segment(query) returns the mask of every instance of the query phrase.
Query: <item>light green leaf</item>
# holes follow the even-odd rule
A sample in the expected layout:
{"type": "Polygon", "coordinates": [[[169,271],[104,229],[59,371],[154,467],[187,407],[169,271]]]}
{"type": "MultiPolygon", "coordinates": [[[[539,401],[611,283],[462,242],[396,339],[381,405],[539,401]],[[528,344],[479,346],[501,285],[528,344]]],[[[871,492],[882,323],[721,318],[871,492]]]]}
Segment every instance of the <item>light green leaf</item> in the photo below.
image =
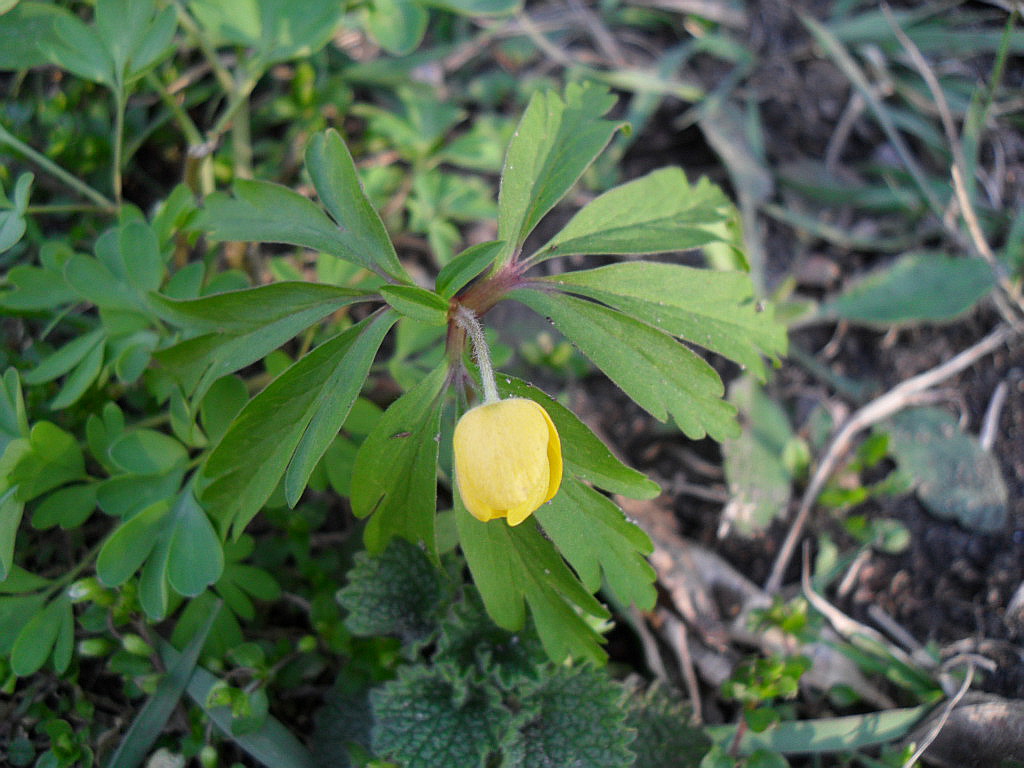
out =
{"type": "Polygon", "coordinates": [[[337,224],[357,259],[351,259],[372,269],[376,266],[381,271],[403,282],[411,282],[399,260],[393,245],[381,219],[362,189],[351,154],[337,131],[330,129],[324,133],[316,134],[308,145],[305,156],[306,166],[321,201],[337,224]]]}
{"type": "Polygon", "coordinates": [[[166,499],[154,503],[120,525],[107,539],[102,546],[97,558],[96,571],[99,578],[106,586],[115,587],[123,583],[135,573],[147,558],[155,545],[158,537],[162,536],[172,505],[170,500],[166,499]]]}
{"type": "Polygon", "coordinates": [[[0,493],[0,582],[4,581],[11,572],[14,565],[14,547],[17,533],[21,520],[25,504],[17,498],[18,487],[14,486],[0,493]]]}
{"type": "Polygon", "coordinates": [[[96,497],[97,485],[92,483],[65,486],[51,493],[34,511],[31,520],[32,526],[38,530],[46,530],[58,525],[65,530],[73,529],[81,525],[96,508],[96,497]]]}
{"type": "Polygon", "coordinates": [[[140,221],[131,221],[118,228],[118,247],[120,258],[124,265],[126,281],[142,295],[157,290],[160,286],[166,273],[164,263],[156,233],[147,223],[140,221]]]}
{"type": "Polygon", "coordinates": [[[30,433],[18,371],[12,367],[7,369],[0,378],[0,457],[8,445],[13,439],[28,438],[30,433]]]}
{"type": "Polygon", "coordinates": [[[205,512],[195,499],[191,485],[182,491],[174,507],[170,521],[170,538],[167,562],[167,577],[170,584],[179,594],[188,597],[195,597],[220,578],[224,567],[224,556],[220,541],[205,512]]]}
{"type": "Polygon", "coordinates": [[[122,471],[138,475],[163,475],[183,466],[188,460],[187,450],[178,440],[164,433],[144,428],[125,433],[113,441],[108,450],[109,457],[122,471]]]}
{"type": "Polygon", "coordinates": [[[724,471],[729,490],[730,499],[724,513],[726,519],[743,535],[752,535],[765,529],[771,522],[785,513],[792,493],[793,477],[784,460],[787,445],[796,438],[785,412],[776,402],[766,395],[751,377],[745,375],[730,385],[729,400],[740,408],[742,432],[737,438],[723,442],[722,448],[724,471]]]}
{"type": "Polygon", "coordinates": [[[61,410],[74,404],[94,383],[101,374],[105,355],[105,346],[101,343],[91,348],[67,378],[60,391],[50,404],[50,408],[54,410],[61,410]]]}
{"type": "Polygon", "coordinates": [[[674,264],[637,261],[614,264],[596,269],[566,272],[550,280],[562,289],[595,299],[666,332],[725,356],[750,370],[762,380],[766,377],[762,354],[774,357],[785,353],[787,343],[785,327],[775,320],[772,305],[763,305],[755,300],[752,283],[748,274],[700,269],[674,264]]]}
{"type": "Polygon", "coordinates": [[[1008,491],[996,457],[984,450],[976,440],[962,431],[956,418],[946,411],[931,406],[904,410],[883,426],[890,436],[889,447],[900,468],[913,478],[917,495],[930,512],[944,519],[954,519],[968,529],[992,534],[1003,529],[1008,513],[1008,491]]]}
{"type": "Polygon", "coordinates": [[[438,294],[449,299],[456,295],[459,291],[491,265],[505,246],[501,241],[488,241],[470,247],[456,256],[440,270],[436,278],[435,288],[438,294]]]}
{"type": "Polygon", "coordinates": [[[56,36],[55,23],[57,19],[71,15],[66,9],[50,2],[36,2],[29,0],[22,0],[4,15],[0,28],[0,70],[23,70],[47,65],[52,62],[42,46],[48,42],[50,46],[59,45],[59,40],[56,36]]]}
{"type": "Polygon", "coordinates": [[[424,36],[428,19],[428,13],[417,0],[374,0],[364,11],[364,23],[368,32],[385,50],[396,56],[403,56],[414,51],[424,36]]]}
{"type": "Polygon", "coordinates": [[[76,439],[70,434],[50,422],[40,421],[32,427],[28,443],[28,449],[9,471],[7,481],[12,486],[18,485],[18,499],[28,501],[64,484],[83,478],[85,474],[84,457],[76,439]]]}
{"type": "Polygon", "coordinates": [[[566,226],[532,257],[533,262],[571,254],[637,254],[680,251],[698,247],[720,240],[713,225],[724,223],[729,215],[730,205],[720,189],[706,179],[701,179],[696,186],[690,186],[682,169],[669,167],[661,169],[605,192],[576,213],[566,226]]]}
{"type": "Polygon", "coordinates": [[[33,369],[24,374],[24,381],[29,384],[39,384],[53,380],[67,373],[85,358],[92,349],[98,345],[102,345],[105,335],[102,329],[97,329],[77,337],[41,360],[33,369]]]}
{"type": "Polygon", "coordinates": [[[498,239],[506,243],[503,262],[521,247],[526,238],[543,216],[564,196],[610,140],[620,123],[602,118],[617,100],[603,87],[587,84],[572,83],[567,86],[564,100],[553,91],[539,92],[532,97],[507,151],[499,192],[498,239]]]}
{"type": "Polygon", "coordinates": [[[239,535],[273,491],[287,468],[290,474],[287,482],[296,500],[312,470],[336,434],[364,382],[378,345],[397,317],[391,311],[368,318],[321,345],[291,366],[243,408],[207,460],[201,472],[208,485],[199,492],[202,503],[214,513],[222,528],[232,525],[235,536],[239,535]]]}
{"type": "Polygon", "coordinates": [[[87,25],[71,14],[54,19],[54,37],[41,40],[39,45],[53,63],[84,79],[103,84],[111,88],[116,87],[115,63],[106,48],[103,41],[93,28],[87,25]]]}
{"type": "Polygon", "coordinates": [[[606,582],[611,592],[623,606],[634,605],[643,610],[652,610],[657,596],[653,583],[656,574],[644,557],[654,550],[646,533],[625,518],[622,511],[606,496],[570,478],[565,478],[558,494],[534,513],[545,532],[580,577],[585,587],[594,593],[606,582]]]}
{"type": "Polygon", "coordinates": [[[516,290],[509,295],[547,318],[632,399],[659,420],[666,420],[670,414],[687,437],[698,439],[708,434],[719,441],[735,435],[740,430],[735,420],[735,408],[721,400],[724,388],[716,372],[704,360],[669,336],[646,324],[601,305],[567,296],[530,290],[516,290]]]}
{"type": "Polygon", "coordinates": [[[449,305],[448,301],[432,291],[415,286],[382,286],[381,293],[387,303],[403,315],[421,323],[437,326],[445,326],[448,321],[448,315],[449,305]]]}
{"type": "Polygon", "coordinates": [[[158,476],[129,474],[115,476],[101,482],[97,490],[97,504],[106,514],[116,517],[127,518],[134,515],[150,505],[162,500],[169,500],[174,497],[180,487],[184,474],[184,468],[179,466],[167,474],[158,476]]]}
{"type": "Polygon", "coordinates": [[[104,309],[111,310],[136,311],[141,308],[139,297],[103,263],[95,258],[80,254],[74,254],[66,263],[64,269],[64,277],[68,286],[84,299],[104,309]]]}
{"type": "Polygon", "coordinates": [[[580,479],[610,492],[638,499],[649,499],[658,496],[661,491],[660,487],[646,476],[622,463],[574,413],[539,389],[521,380],[499,373],[497,380],[499,393],[534,400],[546,410],[555,425],[561,440],[564,465],[567,470],[580,479]]]}
{"type": "Polygon", "coordinates": [[[381,552],[393,536],[400,536],[425,549],[431,558],[437,561],[434,521],[436,510],[436,482],[441,401],[440,395],[447,373],[447,365],[440,365],[388,408],[364,442],[357,455],[351,483],[351,503],[353,511],[358,517],[372,516],[363,534],[367,548],[371,553],[381,552]]]}
{"type": "Polygon", "coordinates": [[[455,508],[459,542],[488,613],[497,625],[515,632],[524,626],[527,604],[546,652],[552,661],[559,664],[569,657],[602,663],[606,656],[600,645],[602,640],[576,609],[598,618],[609,618],[608,612],[579,582],[548,540],[539,531],[534,521],[529,519],[520,525],[511,528],[503,518],[482,523],[465,510],[456,491],[455,508]]]}
{"type": "Polygon", "coordinates": [[[351,232],[339,228],[314,202],[283,186],[263,181],[237,180],[234,185],[234,198],[218,192],[207,198],[204,210],[200,217],[200,224],[219,240],[285,243],[324,252],[354,263],[372,271],[380,270],[379,253],[365,250],[367,243],[351,232]]]}
{"type": "Polygon", "coordinates": [[[910,253],[902,256],[895,263],[861,278],[837,297],[823,304],[820,309],[820,315],[873,326],[903,325],[918,322],[948,323],[966,312],[990,292],[995,282],[991,269],[981,258],[955,258],[939,253],[910,253]]]}
{"type": "Polygon", "coordinates": [[[426,0],[426,4],[466,16],[481,17],[494,17],[510,15],[518,11],[522,6],[522,0],[426,0]]]}

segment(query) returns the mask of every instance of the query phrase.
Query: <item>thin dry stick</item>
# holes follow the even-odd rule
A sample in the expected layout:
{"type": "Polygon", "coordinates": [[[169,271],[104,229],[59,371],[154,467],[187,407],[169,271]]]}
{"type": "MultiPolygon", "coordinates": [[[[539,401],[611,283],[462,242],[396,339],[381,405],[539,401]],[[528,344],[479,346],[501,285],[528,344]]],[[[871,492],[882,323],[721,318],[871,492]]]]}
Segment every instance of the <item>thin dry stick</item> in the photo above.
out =
{"type": "Polygon", "coordinates": [[[968,690],[973,680],[974,668],[973,662],[968,667],[964,680],[956,694],[947,704],[941,716],[926,737],[908,760],[904,762],[901,768],[911,768],[924,753],[944,727],[953,710],[968,690]]]}
{"type": "Polygon", "coordinates": [[[923,392],[974,364],[977,360],[993,351],[1015,335],[1015,331],[1005,326],[999,326],[985,338],[939,366],[906,380],[853,413],[834,436],[804,493],[797,513],[777,556],[770,575],[765,585],[765,591],[772,595],[778,591],[785,571],[794,552],[810,513],[826,482],[858,433],[904,408],[923,392]]]}

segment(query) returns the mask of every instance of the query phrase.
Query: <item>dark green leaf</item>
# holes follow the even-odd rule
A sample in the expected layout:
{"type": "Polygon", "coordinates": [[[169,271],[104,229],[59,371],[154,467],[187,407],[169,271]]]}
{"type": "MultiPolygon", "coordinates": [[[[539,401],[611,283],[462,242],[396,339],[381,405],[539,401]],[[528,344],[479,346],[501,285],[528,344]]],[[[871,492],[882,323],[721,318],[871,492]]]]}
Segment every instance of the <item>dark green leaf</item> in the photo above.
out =
{"type": "Polygon", "coordinates": [[[400,313],[418,322],[430,325],[443,326],[447,325],[449,306],[448,301],[432,291],[415,286],[382,286],[381,293],[387,303],[400,313]]]}
{"type": "Polygon", "coordinates": [[[64,279],[69,286],[87,301],[107,310],[134,311],[141,309],[140,298],[127,284],[119,279],[106,264],[95,258],[80,254],[74,254],[66,263],[64,269],[64,279]]]}
{"type": "Polygon", "coordinates": [[[436,481],[441,402],[440,395],[447,373],[447,365],[441,365],[390,406],[364,442],[357,455],[351,486],[351,502],[354,513],[361,518],[373,514],[363,535],[369,552],[381,552],[393,537],[400,536],[423,548],[433,560],[437,559],[434,523],[436,508],[436,481]]]}
{"type": "Polygon", "coordinates": [[[680,251],[698,247],[721,239],[713,225],[722,224],[728,217],[729,203],[719,188],[706,179],[701,179],[696,186],[690,186],[682,169],[669,167],[657,170],[645,176],[607,191],[578,211],[563,229],[538,251],[533,260],[538,261],[570,254],[637,254],[680,251]]]}
{"type": "Polygon", "coordinates": [[[462,508],[461,500],[456,498],[456,519],[460,544],[477,587],[492,619],[500,626],[510,631],[517,631],[524,626],[527,603],[546,652],[553,661],[560,663],[569,656],[603,662],[605,655],[600,646],[601,639],[575,609],[576,607],[593,616],[606,619],[609,614],[582,586],[531,519],[516,527],[509,527],[504,518],[482,523],[462,508]]]}
{"type": "Polygon", "coordinates": [[[518,250],[541,218],[566,194],[606,145],[621,124],[615,121],[602,119],[617,100],[602,87],[591,84],[570,83],[566,88],[564,100],[554,91],[540,91],[534,94],[508,148],[500,185],[498,239],[506,242],[504,261],[518,250]]]}
{"type": "Polygon", "coordinates": [[[625,518],[622,511],[608,497],[570,478],[565,478],[558,494],[534,513],[547,535],[575,570],[588,590],[595,592],[606,582],[611,592],[623,606],[634,605],[642,610],[652,610],[657,596],[654,586],[655,572],[645,559],[654,549],[646,533],[625,518]]]}
{"type": "Polygon", "coordinates": [[[321,201],[337,224],[351,251],[357,257],[350,260],[389,275],[403,282],[409,282],[409,278],[396,253],[393,245],[381,219],[362,190],[352,157],[346,145],[337,132],[331,129],[324,133],[316,134],[310,142],[305,155],[306,166],[321,201]]]}
{"type": "Polygon", "coordinates": [[[7,446],[12,440],[29,437],[30,433],[20,381],[17,370],[13,368],[8,368],[0,379],[0,456],[2,456],[7,446]]]}
{"type": "Polygon", "coordinates": [[[64,616],[70,609],[70,601],[66,595],[61,595],[33,617],[20,631],[12,648],[10,660],[12,671],[20,677],[31,675],[42,668],[54,647],[64,621],[64,616]]]}
{"type": "Polygon", "coordinates": [[[508,713],[501,705],[494,693],[462,681],[455,686],[442,671],[422,665],[400,667],[398,678],[370,692],[374,718],[372,734],[373,749],[376,754],[398,761],[406,768],[436,768],[443,766],[466,768],[484,768],[489,754],[496,746],[503,722],[508,719],[508,713]]]}
{"type": "Polygon", "coordinates": [[[441,574],[422,549],[402,538],[395,538],[390,541],[382,553],[376,556],[363,551],[356,555],[354,563],[347,576],[347,583],[336,595],[338,602],[347,612],[346,625],[353,634],[368,636],[381,635],[395,635],[407,644],[423,640],[436,628],[437,620],[436,613],[445,594],[441,581],[441,574]]]}
{"type": "Polygon", "coordinates": [[[220,578],[224,568],[224,556],[220,541],[205,512],[195,499],[191,486],[182,491],[174,507],[169,524],[169,551],[167,557],[167,577],[170,584],[179,594],[188,597],[195,597],[220,578]]]}
{"type": "Polygon", "coordinates": [[[837,297],[823,304],[819,312],[824,316],[841,318],[857,323],[881,326],[898,325],[917,322],[948,322],[963,314],[990,292],[994,284],[991,268],[981,258],[955,258],[939,253],[911,253],[901,257],[893,264],[862,278],[837,297]]]}
{"type": "Polygon", "coordinates": [[[212,628],[221,608],[220,603],[215,603],[204,622],[181,654],[170,660],[166,676],[161,679],[155,691],[139,711],[107,764],[119,768],[134,768],[142,764],[166,726],[194,674],[198,660],[206,638],[212,628]]]}
{"type": "Polygon", "coordinates": [[[775,358],[785,352],[787,343],[785,327],[775,320],[771,306],[758,304],[749,275],[741,272],[725,272],[694,268],[673,264],[636,261],[615,264],[591,270],[569,271],[551,280],[564,290],[593,298],[673,335],[728,357],[753,372],[762,380],[766,376],[761,354],[775,358]]]}
{"type": "Polygon", "coordinates": [[[649,499],[658,496],[661,491],[658,485],[641,473],[623,464],[573,412],[539,389],[521,380],[500,373],[497,378],[498,390],[504,396],[515,396],[534,400],[546,410],[555,425],[561,440],[564,465],[566,469],[580,479],[610,492],[638,499],[649,499]]]}
{"type": "MultiPolygon", "coordinates": [[[[189,696],[205,713],[221,732],[229,736],[234,743],[263,765],[275,768],[315,768],[316,762],[300,741],[273,717],[268,717],[261,728],[253,733],[235,737],[230,735],[231,711],[226,707],[207,708],[206,703],[210,689],[219,681],[216,677],[201,667],[195,667],[188,681],[187,691],[189,696]]],[[[179,657],[179,653],[168,643],[160,641],[157,647],[167,666],[172,666],[179,657]]]]}
{"type": "Polygon", "coordinates": [[[511,768],[534,768],[540,766],[586,766],[590,768],[620,768],[633,765],[634,756],[629,747],[636,733],[626,726],[626,713],[621,705],[623,690],[609,676],[588,665],[573,668],[561,666],[520,694],[520,707],[527,719],[503,745],[505,756],[504,766],[511,768]]]}
{"type": "Polygon", "coordinates": [[[378,346],[395,319],[395,314],[388,312],[371,317],[321,345],[291,366],[243,408],[207,459],[202,472],[208,484],[200,493],[201,500],[224,526],[232,526],[236,537],[270,496],[287,469],[291,499],[297,499],[310,474],[338,431],[362,386],[378,346]]]}
{"type": "Polygon", "coordinates": [[[506,245],[500,241],[488,241],[470,247],[456,256],[440,270],[436,278],[436,290],[438,294],[449,299],[456,295],[459,291],[491,265],[506,245]]]}
{"type": "Polygon", "coordinates": [[[156,542],[157,537],[162,535],[172,506],[170,500],[163,500],[150,505],[118,527],[107,539],[102,546],[97,558],[96,571],[101,581],[108,586],[119,586],[134,574],[148,557],[156,542]]]}
{"type": "Polygon", "coordinates": [[[693,724],[692,710],[660,685],[653,685],[643,694],[635,693],[630,697],[627,724],[636,730],[637,736],[632,746],[638,768],[698,768],[710,745],[710,741],[699,726],[693,724]]]}
{"type": "Polygon", "coordinates": [[[547,318],[629,396],[657,419],[665,421],[670,414],[688,438],[699,439],[709,434],[719,441],[736,435],[740,429],[734,418],[735,409],[721,399],[724,388],[716,372],[704,360],[669,336],[651,326],[601,305],[567,296],[530,290],[516,290],[509,295],[547,318]]]}
{"type": "Polygon", "coordinates": [[[164,475],[136,475],[132,474],[115,476],[101,482],[97,490],[97,503],[106,514],[126,519],[152,504],[175,496],[180,487],[185,468],[178,467],[164,475]]]}
{"type": "Polygon", "coordinates": [[[61,410],[74,404],[94,384],[101,373],[105,356],[105,346],[101,343],[91,348],[66,379],[60,391],[50,404],[50,408],[54,410],[61,410]]]}

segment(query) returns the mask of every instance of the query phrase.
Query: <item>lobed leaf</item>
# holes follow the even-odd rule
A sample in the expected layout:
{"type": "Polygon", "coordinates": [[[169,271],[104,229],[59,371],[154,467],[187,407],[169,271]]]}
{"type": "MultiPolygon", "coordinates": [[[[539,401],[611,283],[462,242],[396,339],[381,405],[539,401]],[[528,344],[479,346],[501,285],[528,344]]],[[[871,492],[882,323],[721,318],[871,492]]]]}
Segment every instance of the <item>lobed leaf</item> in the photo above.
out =
{"type": "Polygon", "coordinates": [[[503,261],[507,261],[520,247],[537,224],[572,187],[622,125],[618,121],[602,119],[617,100],[603,87],[592,84],[571,83],[567,86],[564,100],[554,91],[538,91],[533,95],[509,145],[502,173],[498,206],[498,239],[505,242],[503,261]]]}
{"type": "Polygon", "coordinates": [[[364,532],[365,545],[371,553],[381,552],[393,537],[400,536],[425,549],[432,560],[437,560],[434,519],[436,513],[438,440],[440,430],[441,394],[447,374],[447,365],[442,363],[385,411],[358,451],[351,481],[351,503],[354,514],[359,517],[372,516],[364,532]]]}
{"type": "Polygon", "coordinates": [[[284,474],[289,501],[295,503],[310,474],[338,431],[363,385],[378,348],[396,318],[394,312],[388,311],[370,317],[321,345],[288,368],[241,410],[221,440],[209,455],[201,471],[205,485],[200,492],[200,499],[223,529],[230,526],[236,538],[270,496],[284,474]]]}
{"type": "Polygon", "coordinates": [[[547,504],[538,509],[535,514],[545,533],[577,573],[587,589],[595,593],[605,582],[613,595],[623,605],[634,605],[643,610],[652,610],[657,597],[654,582],[656,573],[644,557],[653,551],[653,545],[645,532],[626,519],[621,509],[607,497],[571,478],[565,478],[559,493],[547,504]]]}
{"type": "Polygon", "coordinates": [[[555,663],[561,663],[568,657],[588,659],[601,664],[606,657],[600,646],[601,639],[576,609],[594,617],[607,618],[609,613],[579,582],[552,545],[531,520],[512,528],[502,519],[484,523],[471,516],[463,507],[456,494],[456,522],[461,546],[474,580],[490,616],[498,625],[510,631],[517,631],[524,626],[527,604],[546,652],[555,663]]]}
{"type": "Polygon", "coordinates": [[[785,353],[787,344],[785,327],[775,320],[771,305],[764,306],[755,300],[753,285],[747,273],[698,269],[676,264],[636,261],[609,265],[595,269],[566,272],[549,280],[563,290],[593,298],[668,333],[723,355],[750,370],[763,381],[766,374],[761,354],[774,358],[785,353]]]}
{"type": "Polygon", "coordinates": [[[716,372],[704,360],[669,336],[650,325],[598,304],[569,296],[519,288],[508,295],[545,316],[635,402],[662,422],[670,415],[689,438],[698,439],[708,434],[719,441],[738,434],[734,407],[721,400],[724,388],[716,372]]]}

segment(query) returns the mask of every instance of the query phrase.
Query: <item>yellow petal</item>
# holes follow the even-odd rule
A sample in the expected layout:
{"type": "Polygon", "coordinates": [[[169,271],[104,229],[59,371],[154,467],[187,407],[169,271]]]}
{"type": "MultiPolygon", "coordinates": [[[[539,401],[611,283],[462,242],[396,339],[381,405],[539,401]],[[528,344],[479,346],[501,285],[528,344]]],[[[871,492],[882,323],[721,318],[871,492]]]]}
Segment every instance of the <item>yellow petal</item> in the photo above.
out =
{"type": "Polygon", "coordinates": [[[465,413],[456,426],[453,441],[456,480],[465,506],[476,518],[485,521],[505,517],[510,525],[517,525],[558,492],[562,474],[562,461],[559,437],[553,423],[545,410],[531,399],[511,398],[478,406],[465,413]]]}

